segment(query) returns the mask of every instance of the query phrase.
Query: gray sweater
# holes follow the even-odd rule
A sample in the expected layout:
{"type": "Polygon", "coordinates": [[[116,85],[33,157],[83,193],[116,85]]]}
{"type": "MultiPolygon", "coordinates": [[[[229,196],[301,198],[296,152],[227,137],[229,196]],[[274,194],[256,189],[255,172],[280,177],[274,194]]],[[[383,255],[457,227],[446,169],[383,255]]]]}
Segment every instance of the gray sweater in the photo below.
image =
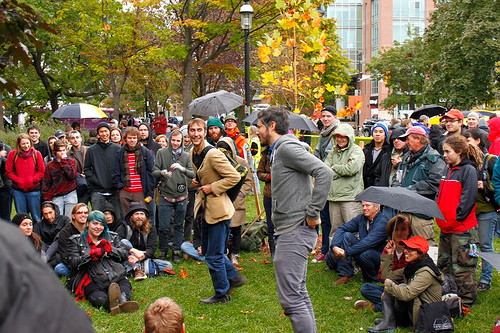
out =
{"type": "Polygon", "coordinates": [[[333,178],[333,172],[320,160],[311,154],[307,145],[301,142],[293,135],[284,135],[277,140],[273,149],[271,163],[271,180],[273,213],[272,217],[275,228],[275,235],[279,235],[293,230],[302,224],[306,218],[319,219],[319,213],[325,205],[333,178]],[[315,180],[314,187],[311,175],[315,180]]]}

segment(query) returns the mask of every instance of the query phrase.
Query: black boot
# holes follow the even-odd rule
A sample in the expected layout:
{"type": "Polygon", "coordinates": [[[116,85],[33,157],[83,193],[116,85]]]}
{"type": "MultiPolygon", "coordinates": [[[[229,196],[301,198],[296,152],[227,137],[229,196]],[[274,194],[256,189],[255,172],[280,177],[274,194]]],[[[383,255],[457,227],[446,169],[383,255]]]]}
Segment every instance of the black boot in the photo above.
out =
{"type": "Polygon", "coordinates": [[[139,305],[137,301],[132,301],[129,296],[126,295],[126,293],[122,292],[119,299],[119,309],[121,312],[128,313],[137,311],[139,309],[139,305]]]}
{"type": "Polygon", "coordinates": [[[111,315],[115,315],[120,313],[119,303],[120,297],[121,292],[120,287],[117,283],[111,283],[109,287],[108,288],[108,296],[103,306],[111,315]]]}
{"type": "Polygon", "coordinates": [[[396,320],[394,304],[395,300],[393,296],[387,293],[384,293],[381,306],[382,310],[383,317],[381,323],[374,327],[367,327],[367,332],[394,332],[396,328],[396,320]]]}

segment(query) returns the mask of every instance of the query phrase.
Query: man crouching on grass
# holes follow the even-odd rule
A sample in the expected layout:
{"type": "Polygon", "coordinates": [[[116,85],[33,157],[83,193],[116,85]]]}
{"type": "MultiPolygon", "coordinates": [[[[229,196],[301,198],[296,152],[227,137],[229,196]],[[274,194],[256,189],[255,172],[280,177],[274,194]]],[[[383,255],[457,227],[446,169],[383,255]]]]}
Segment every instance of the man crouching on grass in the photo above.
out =
{"type": "Polygon", "coordinates": [[[286,315],[290,318],[294,332],[317,332],[314,311],[306,288],[307,260],[309,253],[314,249],[317,239],[316,227],[320,224],[319,213],[325,205],[333,178],[333,172],[322,161],[310,154],[308,145],[300,142],[294,135],[286,135],[289,126],[288,111],[282,108],[272,107],[258,113],[258,135],[261,143],[269,145],[269,153],[271,164],[271,181],[273,205],[273,220],[275,227],[276,246],[274,260],[278,297],[286,315]],[[311,176],[315,179],[314,187],[311,176]]]}

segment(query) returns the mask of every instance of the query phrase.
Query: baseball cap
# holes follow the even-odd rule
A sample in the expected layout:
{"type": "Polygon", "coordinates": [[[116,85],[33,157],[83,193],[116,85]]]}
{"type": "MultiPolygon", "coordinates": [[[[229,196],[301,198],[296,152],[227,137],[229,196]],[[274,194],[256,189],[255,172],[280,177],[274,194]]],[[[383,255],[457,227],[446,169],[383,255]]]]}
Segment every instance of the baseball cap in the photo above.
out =
{"type": "Polygon", "coordinates": [[[59,139],[65,136],[66,136],[65,132],[61,130],[57,130],[54,135],[57,139],[59,139]]]}
{"type": "Polygon", "coordinates": [[[404,245],[409,248],[413,249],[417,249],[421,251],[423,254],[427,253],[429,249],[429,245],[427,240],[424,238],[420,236],[414,236],[407,240],[400,240],[399,243],[400,245],[404,245]]]}
{"type": "Polygon", "coordinates": [[[445,114],[441,117],[441,119],[446,118],[455,119],[459,119],[463,120],[464,118],[462,112],[457,109],[451,109],[445,114]]]}
{"type": "Polygon", "coordinates": [[[420,126],[411,126],[406,132],[406,133],[400,136],[399,137],[399,138],[403,138],[409,136],[407,135],[414,134],[421,135],[427,137],[428,137],[428,135],[426,131],[420,126]]]}

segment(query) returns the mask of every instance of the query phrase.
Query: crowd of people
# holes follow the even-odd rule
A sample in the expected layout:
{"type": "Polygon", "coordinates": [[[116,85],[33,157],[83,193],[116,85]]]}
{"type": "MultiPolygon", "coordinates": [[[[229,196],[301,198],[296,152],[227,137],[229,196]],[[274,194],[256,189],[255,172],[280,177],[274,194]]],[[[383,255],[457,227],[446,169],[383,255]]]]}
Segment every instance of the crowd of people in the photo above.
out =
{"type": "Polygon", "coordinates": [[[215,293],[199,302],[212,305],[230,301],[230,291],[245,284],[246,280],[238,271],[242,226],[247,222],[245,197],[253,191],[260,191],[258,179],[264,183],[263,192],[270,252],[274,263],[278,298],[295,332],[316,332],[313,308],[306,289],[307,259],[314,248],[321,227],[322,245],[313,263],[324,262],[339,275],[334,285],[348,284],[359,269],[365,282],[360,292],[366,299],[355,302],[355,308],[369,307],[384,314],[368,331],[379,332],[394,330],[397,325],[417,325],[420,304],[440,301],[443,276],[448,273],[457,284],[462,304],[469,308],[476,302],[477,292],[491,289],[492,266],[484,260],[479,282],[476,277],[477,247],[484,252],[493,252],[493,240],[499,229],[497,225],[500,192],[500,166],[496,162],[500,147],[500,119],[495,117],[486,124],[478,113],[469,112],[466,124],[462,112],[452,109],[441,117],[441,124],[431,126],[425,116],[414,122],[393,120],[390,127],[380,121],[372,127],[372,140],[362,148],[356,143],[353,127],[340,121],[333,105],[322,109],[322,130],[312,155],[308,145],[289,133],[287,110],[272,107],[259,113],[257,126],[249,128],[249,140],[240,132],[235,117],[194,119],[186,126],[169,130],[163,113],[150,125],[145,122],[132,127],[126,122],[101,122],[96,129],[97,141],[86,145],[78,125],[68,131],[57,130],[46,143],[40,139],[40,128],[34,123],[18,136],[14,150],[0,141],[0,215],[10,221],[12,200],[17,213],[12,220],[35,247],[40,257],[60,276],[68,276],[67,285],[79,300],[87,299],[94,306],[103,307],[112,314],[135,311],[140,307],[133,299],[129,278],[139,281],[173,270],[173,265],[190,258],[207,263],[215,293]],[[419,213],[399,212],[391,207],[356,199],[357,195],[370,186],[401,187],[435,201],[444,215],[444,221],[419,213]],[[250,169],[244,180],[231,164],[231,160],[250,169]],[[243,183],[236,198],[232,200],[227,194],[241,179],[243,183]],[[438,246],[438,255],[436,263],[428,256],[429,246],[438,246]],[[441,230],[438,243],[434,231],[435,222],[441,230]]]}

